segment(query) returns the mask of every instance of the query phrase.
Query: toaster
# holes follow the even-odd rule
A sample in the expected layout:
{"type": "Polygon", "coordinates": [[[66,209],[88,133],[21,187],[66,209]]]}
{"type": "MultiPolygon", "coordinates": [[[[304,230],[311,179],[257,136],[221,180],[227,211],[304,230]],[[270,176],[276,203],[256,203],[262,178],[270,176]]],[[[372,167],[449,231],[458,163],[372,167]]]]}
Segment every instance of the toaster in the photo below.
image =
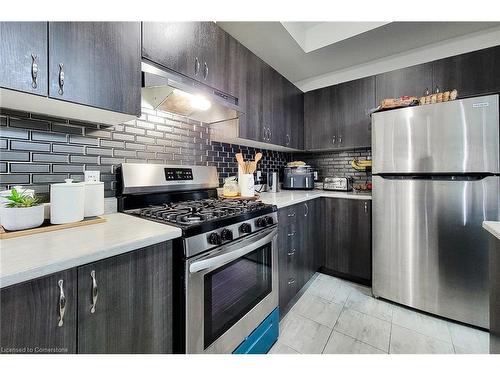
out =
{"type": "Polygon", "coordinates": [[[303,165],[301,166],[285,167],[284,172],[282,188],[284,189],[293,190],[295,189],[310,190],[314,189],[314,184],[315,174],[311,166],[307,165],[303,165]]]}
{"type": "Polygon", "coordinates": [[[352,189],[352,178],[348,177],[328,177],[324,179],[323,188],[324,190],[345,191],[351,191],[352,189]]]}

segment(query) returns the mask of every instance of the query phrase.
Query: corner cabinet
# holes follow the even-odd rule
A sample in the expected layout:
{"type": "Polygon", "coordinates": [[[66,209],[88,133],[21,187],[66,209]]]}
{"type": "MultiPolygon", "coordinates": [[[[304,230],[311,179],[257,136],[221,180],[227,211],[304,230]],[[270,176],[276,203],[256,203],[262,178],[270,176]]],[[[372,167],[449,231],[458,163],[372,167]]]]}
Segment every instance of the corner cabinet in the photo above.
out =
{"type": "Polygon", "coordinates": [[[75,268],[20,284],[1,289],[0,294],[0,353],[7,354],[21,353],[25,354],[48,353],[76,353],[77,349],[76,343],[77,303],[77,272],[75,268]]]}
{"type": "Polygon", "coordinates": [[[4,288],[0,291],[1,302],[0,323],[0,345],[3,353],[12,352],[29,353],[43,352],[58,353],[173,353],[172,300],[172,253],[171,242],[164,242],[24,283],[4,288]]]}
{"type": "Polygon", "coordinates": [[[48,51],[47,22],[0,22],[0,68],[0,87],[45,96],[48,94],[48,51]]]}
{"type": "Polygon", "coordinates": [[[326,273],[342,277],[366,284],[371,286],[371,270],[372,258],[371,235],[371,201],[358,199],[325,198],[325,204],[324,208],[326,212],[324,223],[324,260],[322,270],[326,273]]]}
{"type": "Polygon", "coordinates": [[[49,97],[57,99],[127,114],[140,115],[141,79],[141,31],[139,22],[49,22],[48,33],[49,55],[49,97]]]}

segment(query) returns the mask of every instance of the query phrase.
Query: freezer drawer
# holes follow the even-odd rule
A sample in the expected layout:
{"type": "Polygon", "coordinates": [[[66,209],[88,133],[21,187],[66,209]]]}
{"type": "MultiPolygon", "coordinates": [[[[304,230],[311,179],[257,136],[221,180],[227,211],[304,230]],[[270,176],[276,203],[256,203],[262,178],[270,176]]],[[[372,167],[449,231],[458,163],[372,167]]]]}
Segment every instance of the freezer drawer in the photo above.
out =
{"type": "Polygon", "coordinates": [[[480,180],[459,181],[410,179],[388,179],[378,176],[373,176],[373,291],[374,295],[438,315],[485,328],[489,327],[488,302],[488,235],[481,227],[483,220],[500,220],[499,205],[500,177],[487,177],[480,180]]]}
{"type": "Polygon", "coordinates": [[[499,95],[490,95],[441,103],[375,113],[372,117],[372,145],[373,173],[413,174],[422,173],[500,173],[499,134],[499,95]]]}

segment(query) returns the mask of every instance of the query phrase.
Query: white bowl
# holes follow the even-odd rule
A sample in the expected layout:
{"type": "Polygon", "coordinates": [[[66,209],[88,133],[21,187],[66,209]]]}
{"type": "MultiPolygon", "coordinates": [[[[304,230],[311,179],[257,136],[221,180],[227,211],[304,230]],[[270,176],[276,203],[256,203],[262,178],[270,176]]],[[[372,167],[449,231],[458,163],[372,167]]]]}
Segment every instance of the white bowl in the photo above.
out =
{"type": "Polygon", "coordinates": [[[0,220],[1,224],[5,230],[13,231],[34,228],[39,226],[43,223],[44,219],[44,205],[40,204],[40,205],[29,207],[12,208],[2,207],[0,209],[0,220]]]}

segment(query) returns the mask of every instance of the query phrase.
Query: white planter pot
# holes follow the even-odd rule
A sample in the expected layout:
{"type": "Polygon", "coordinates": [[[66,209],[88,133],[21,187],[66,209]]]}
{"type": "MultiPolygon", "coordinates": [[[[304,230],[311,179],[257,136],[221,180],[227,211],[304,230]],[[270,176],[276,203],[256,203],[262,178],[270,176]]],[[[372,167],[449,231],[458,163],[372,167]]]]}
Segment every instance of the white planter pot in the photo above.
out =
{"type": "Polygon", "coordinates": [[[34,228],[40,226],[44,220],[44,205],[41,204],[36,206],[31,207],[11,208],[4,207],[0,208],[0,218],[1,224],[5,230],[13,231],[34,228]]]}

